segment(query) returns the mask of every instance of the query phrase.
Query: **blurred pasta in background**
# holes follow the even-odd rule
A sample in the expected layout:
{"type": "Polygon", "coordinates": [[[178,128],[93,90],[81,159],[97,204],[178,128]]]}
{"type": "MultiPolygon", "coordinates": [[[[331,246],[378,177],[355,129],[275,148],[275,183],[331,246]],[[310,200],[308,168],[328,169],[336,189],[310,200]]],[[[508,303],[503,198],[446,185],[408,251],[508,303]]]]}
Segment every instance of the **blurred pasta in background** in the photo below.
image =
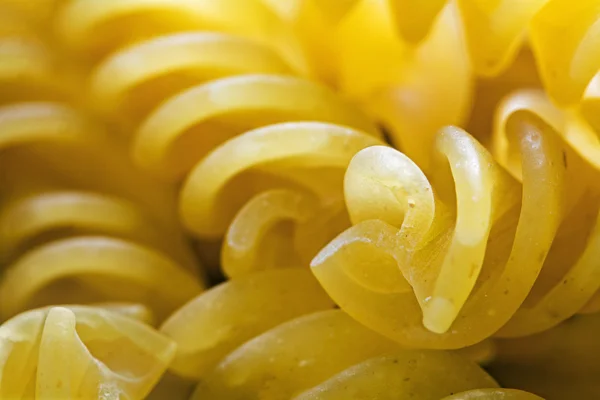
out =
{"type": "Polygon", "coordinates": [[[0,0],[0,399],[330,399],[515,400],[599,398],[595,375],[595,313],[600,310],[600,202],[599,37],[600,0],[530,0],[0,0]]]}

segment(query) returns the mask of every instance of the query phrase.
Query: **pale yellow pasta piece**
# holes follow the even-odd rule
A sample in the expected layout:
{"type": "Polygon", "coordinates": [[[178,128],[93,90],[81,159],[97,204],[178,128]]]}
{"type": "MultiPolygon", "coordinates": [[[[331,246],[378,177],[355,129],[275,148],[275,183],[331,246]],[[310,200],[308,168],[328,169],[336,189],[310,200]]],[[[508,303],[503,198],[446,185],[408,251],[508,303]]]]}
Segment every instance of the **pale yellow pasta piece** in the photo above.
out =
{"type": "Polygon", "coordinates": [[[189,230],[204,240],[217,240],[227,234],[223,255],[224,269],[229,276],[239,275],[258,268],[306,265],[319,248],[348,225],[342,198],[343,170],[355,152],[369,145],[378,144],[379,131],[367,117],[326,87],[307,80],[277,75],[242,75],[214,80],[184,91],[160,105],[141,126],[134,140],[133,157],[141,167],[176,181],[187,174],[180,196],[181,219],[189,230]],[[289,189],[290,194],[270,190],[289,189]]]}
{"type": "Polygon", "coordinates": [[[134,169],[119,151],[119,147],[74,109],[58,103],[21,103],[0,108],[0,164],[12,173],[2,175],[3,194],[0,200],[0,236],[2,240],[0,259],[8,266],[0,284],[2,301],[0,314],[5,318],[34,306],[70,302],[125,301],[139,302],[151,306],[160,321],[186,301],[202,291],[196,261],[184,242],[173,216],[172,195],[134,169]]]}
{"type": "Polygon", "coordinates": [[[165,369],[175,353],[175,344],[146,325],[115,313],[92,307],[55,307],[31,311],[20,315],[4,323],[0,328],[0,397],[10,399],[84,398],[89,399],[142,399],[151,389],[165,369]]]}
{"type": "Polygon", "coordinates": [[[85,236],[77,238],[58,240],[32,250],[9,267],[0,283],[0,315],[6,318],[32,307],[60,302],[79,302],[86,303],[107,300],[130,301],[143,301],[154,309],[158,319],[162,320],[179,306],[200,292],[202,288],[194,279],[171,260],[161,254],[150,249],[121,240],[102,237],[85,236]]]}
{"type": "Polygon", "coordinates": [[[227,76],[255,73],[276,74],[291,74],[291,68],[268,46],[247,38],[228,34],[208,32],[186,32],[162,36],[139,43],[112,54],[98,66],[91,76],[90,90],[96,108],[110,117],[120,117],[121,122],[130,121],[134,127],[152,110],[163,101],[181,90],[209,80],[227,76]]]}
{"type": "Polygon", "coordinates": [[[354,226],[336,238],[312,261],[312,270],[334,300],[347,312],[365,325],[408,346],[432,348],[459,348],[476,343],[492,335],[512,317],[526,297],[537,278],[566,209],[563,201],[566,175],[561,142],[543,122],[529,114],[514,114],[509,121],[509,132],[521,154],[522,186],[497,165],[483,148],[464,132],[455,128],[444,129],[437,137],[431,183],[413,163],[399,152],[383,147],[372,147],[359,152],[352,161],[346,174],[346,201],[354,226]],[[369,276],[377,274],[398,275],[396,280],[386,279],[384,283],[395,283],[377,287],[369,276]]]}
{"type": "Polygon", "coordinates": [[[249,341],[231,353],[200,382],[192,399],[249,399],[267,398],[275,400],[280,399],[287,399],[321,382],[331,376],[363,360],[399,349],[396,344],[361,326],[340,310],[331,310],[304,316],[283,324],[249,341]]]}
{"type": "Polygon", "coordinates": [[[100,2],[93,0],[67,0],[57,13],[56,20],[60,39],[76,55],[92,65],[116,50],[143,40],[175,32],[204,31],[217,31],[248,36],[269,45],[282,54],[287,61],[300,71],[306,71],[306,62],[299,46],[286,24],[268,7],[256,0],[224,0],[216,2],[211,0],[133,0],[125,2],[117,0],[108,0],[100,2]]]}
{"type": "Polygon", "coordinates": [[[513,389],[474,389],[476,390],[471,390],[446,397],[441,400],[543,400],[542,398],[531,393],[513,389]]]}
{"type": "Polygon", "coordinates": [[[442,351],[428,351],[406,350],[381,357],[370,359],[347,369],[309,390],[295,397],[295,400],[338,400],[352,399],[405,400],[417,398],[421,400],[439,400],[443,397],[461,391],[483,387],[497,387],[496,382],[482,369],[476,364],[457,355],[442,351]]]}
{"type": "Polygon", "coordinates": [[[562,111],[558,109],[539,91],[522,91],[511,96],[499,107],[494,136],[494,151],[497,155],[497,159],[514,175],[520,179],[521,175],[518,167],[522,157],[506,129],[506,125],[512,116],[521,113],[529,113],[534,114],[546,123],[551,134],[564,140],[562,162],[566,168],[567,184],[563,198],[563,222],[556,235],[540,275],[533,286],[528,298],[508,324],[498,334],[509,336],[518,336],[545,330],[566,319],[585,307],[594,297],[600,287],[600,272],[597,267],[597,260],[600,255],[600,225],[598,221],[599,178],[597,160],[589,156],[590,148],[573,141],[574,131],[592,132],[590,128],[576,110],[562,111]]]}
{"type": "Polygon", "coordinates": [[[236,135],[252,129],[278,122],[289,121],[317,121],[341,124],[376,135],[378,131],[368,119],[348,103],[342,100],[327,88],[309,81],[296,78],[270,75],[244,75],[216,80],[187,90],[170,99],[153,112],[140,128],[136,136],[133,151],[134,158],[138,164],[158,174],[172,178],[179,178],[204,156],[217,145],[236,135]]]}
{"type": "Polygon", "coordinates": [[[330,124],[301,122],[277,124],[254,130],[232,139],[212,152],[193,169],[183,187],[180,202],[183,220],[188,228],[202,237],[218,237],[226,233],[222,261],[225,273],[232,277],[258,269],[286,266],[294,262],[293,251],[298,253],[299,263],[306,265],[319,248],[348,225],[342,198],[343,173],[353,155],[361,149],[380,142],[371,136],[352,129],[330,124]],[[278,225],[291,220],[296,226],[291,233],[276,231],[278,225]],[[275,254],[268,256],[270,250],[275,254]]]}
{"type": "Polygon", "coordinates": [[[324,292],[310,273],[304,269],[282,269],[257,272],[245,277],[224,283],[206,292],[185,305],[171,316],[162,326],[160,331],[174,340],[178,345],[178,351],[169,369],[175,373],[191,379],[199,379],[230,352],[246,341],[286,321],[301,315],[334,307],[333,303],[324,292]]]}

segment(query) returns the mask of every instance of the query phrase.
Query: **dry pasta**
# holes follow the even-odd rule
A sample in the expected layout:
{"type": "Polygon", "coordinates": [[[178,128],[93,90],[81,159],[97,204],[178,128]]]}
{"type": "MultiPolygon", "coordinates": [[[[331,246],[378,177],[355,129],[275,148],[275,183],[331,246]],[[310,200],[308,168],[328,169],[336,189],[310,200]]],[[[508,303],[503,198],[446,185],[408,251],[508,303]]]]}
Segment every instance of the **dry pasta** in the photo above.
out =
{"type": "MultiPolygon", "coordinates": [[[[425,354],[401,349],[398,344],[361,326],[341,311],[332,309],[334,305],[311,274],[304,269],[289,268],[256,272],[222,284],[204,293],[185,305],[162,325],[160,332],[173,339],[179,348],[169,368],[173,374],[199,383],[192,398],[215,399],[256,398],[287,399],[323,381],[348,367],[376,356],[399,354],[396,364],[411,369],[411,356],[424,357],[423,363],[445,369],[448,364],[456,365],[457,375],[448,376],[449,382],[430,394],[431,398],[470,388],[495,387],[495,383],[474,363],[465,359],[485,361],[491,350],[490,343],[461,350],[458,354],[425,354]]],[[[430,368],[413,372],[424,377],[438,373],[430,368]]],[[[425,389],[416,387],[414,391],[426,395],[425,389]]],[[[367,371],[378,368],[364,367],[364,374],[368,377],[367,371]]]]}
{"type": "Polygon", "coordinates": [[[0,108],[0,155],[2,190],[0,197],[0,258],[5,270],[0,281],[0,318],[5,319],[33,307],[59,303],[84,303],[102,301],[132,301],[149,305],[159,321],[202,289],[201,276],[198,266],[173,217],[173,193],[137,171],[117,143],[77,107],[75,94],[69,93],[70,83],[50,85],[61,78],[57,64],[51,59],[42,39],[23,23],[19,29],[5,29],[0,39],[6,43],[7,51],[1,54],[4,73],[1,79],[3,104],[0,108]]]}
{"type": "MultiPolygon", "coordinates": [[[[548,94],[561,104],[572,105],[578,103],[588,85],[600,68],[600,60],[596,51],[592,50],[597,39],[596,24],[600,15],[600,3],[596,0],[579,1],[575,6],[567,0],[535,0],[523,2],[516,0],[486,1],[476,0],[457,0],[456,4],[459,11],[472,66],[479,75],[494,75],[508,66],[512,62],[520,47],[526,40],[526,32],[537,59],[541,76],[548,94]]],[[[399,34],[411,42],[421,41],[430,34],[431,27],[448,1],[438,0],[427,2],[420,2],[412,0],[388,0],[399,34]]]]}
{"type": "Polygon", "coordinates": [[[600,11],[600,1],[370,0],[0,0],[0,399],[42,398],[121,399],[410,399],[435,400],[567,398],[598,395],[592,361],[579,353],[597,353],[587,339],[595,335],[595,315],[600,309],[599,241],[600,181],[600,81],[596,26],[600,11]],[[218,247],[215,263],[229,280],[210,289],[198,260],[218,247]],[[537,393],[502,388],[480,365],[487,365],[503,385],[537,393]],[[576,389],[560,384],[561,378],[580,384],[576,389]],[[542,384],[545,372],[555,383],[542,384]]]}
{"type": "Polygon", "coordinates": [[[452,395],[456,392],[475,387],[495,387],[496,383],[477,366],[455,355],[443,352],[414,351],[414,350],[370,359],[349,368],[341,372],[318,386],[294,398],[299,400],[320,399],[324,400],[337,399],[365,399],[369,398],[386,399],[409,399],[417,397],[421,399],[446,399],[446,395],[452,395]],[[436,376],[436,382],[432,385],[430,378],[436,376]]]}
{"type": "Polygon", "coordinates": [[[90,107],[125,131],[135,131],[130,139],[133,161],[156,176],[177,182],[185,178],[180,197],[180,210],[184,225],[205,241],[217,241],[226,235],[223,262],[226,273],[231,276],[263,264],[263,269],[280,262],[278,254],[289,250],[299,253],[297,263],[305,265],[321,245],[347,226],[340,188],[343,170],[353,153],[366,146],[379,143],[357,131],[379,136],[376,127],[360,111],[325,87],[291,75],[307,75],[297,56],[301,48],[292,34],[270,9],[258,1],[221,3],[180,1],[136,1],[125,5],[112,1],[99,3],[79,0],[65,2],[56,14],[59,38],[70,53],[86,61],[82,68],[89,77],[90,107]],[[243,152],[255,148],[256,155],[214,183],[214,190],[199,182],[207,169],[220,168],[218,164],[230,163],[230,151],[243,152]],[[96,33],[129,20],[136,28],[127,34],[116,31],[101,42],[94,38],[96,33]],[[195,206],[216,200],[221,187],[244,194],[230,201],[219,198],[221,210],[209,204],[202,209],[195,206]],[[291,220],[298,223],[302,243],[290,243],[293,239],[279,240],[276,236],[293,236],[294,232],[282,234],[291,220]],[[295,211],[292,204],[257,218],[267,204],[283,204],[289,200],[300,203],[295,211]],[[242,205],[241,198],[252,198],[227,233],[226,228],[242,205]],[[302,144],[289,153],[285,146],[293,137],[302,144]],[[315,188],[316,181],[309,174],[331,177],[315,188]],[[320,240],[309,235],[326,226],[332,233],[322,232],[320,240]],[[284,124],[303,121],[320,122],[341,125],[284,124]],[[237,135],[241,138],[220,148],[220,144],[237,135]],[[299,190],[269,192],[294,186],[299,190]],[[247,243],[239,245],[240,231],[247,243]],[[320,161],[314,156],[319,150],[323,152],[320,161]],[[264,126],[265,131],[245,133],[264,126]],[[269,26],[269,35],[258,22],[269,26]],[[242,9],[231,13],[234,3],[242,9]],[[269,151],[273,154],[268,157],[259,154],[269,151]],[[205,213],[216,214],[207,219],[205,213]]]}
{"type": "Polygon", "coordinates": [[[522,336],[550,328],[583,308],[599,288],[596,263],[597,255],[598,171],[570,148],[553,128],[529,110],[513,109],[503,115],[502,132],[514,176],[495,162],[487,151],[465,132],[456,128],[443,129],[436,139],[434,171],[429,180],[414,163],[397,151],[383,147],[372,147],[359,152],[353,159],[346,173],[345,184],[346,201],[354,226],[336,238],[312,262],[313,271],[336,302],[353,316],[368,326],[409,346],[432,348],[456,348],[475,343],[496,333],[502,336],[522,336]]]}

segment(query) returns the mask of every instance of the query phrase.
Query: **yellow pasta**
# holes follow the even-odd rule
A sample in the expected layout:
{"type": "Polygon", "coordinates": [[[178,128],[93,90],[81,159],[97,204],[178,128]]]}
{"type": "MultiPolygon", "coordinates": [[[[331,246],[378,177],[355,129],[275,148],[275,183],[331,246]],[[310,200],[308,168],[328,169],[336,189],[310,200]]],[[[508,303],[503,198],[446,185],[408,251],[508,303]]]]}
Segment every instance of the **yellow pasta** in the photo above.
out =
{"type": "Polygon", "coordinates": [[[202,285],[197,263],[186,243],[174,218],[172,192],[135,170],[119,145],[76,105],[76,97],[69,83],[62,84],[58,67],[48,55],[49,47],[23,22],[20,26],[15,18],[11,20],[17,29],[5,29],[0,37],[6,44],[7,51],[0,54],[3,73],[0,83],[3,97],[0,112],[0,163],[2,171],[11,171],[1,175],[2,191],[0,198],[0,259],[5,269],[0,282],[0,318],[5,319],[33,307],[59,303],[85,303],[103,301],[133,301],[148,305],[160,320],[202,290],[202,285]]]}
{"type": "Polygon", "coordinates": [[[160,328],[161,332],[175,340],[178,345],[177,354],[170,368],[180,375],[190,378],[198,379],[231,351],[249,339],[294,317],[316,311],[333,308],[333,304],[309,272],[303,269],[282,269],[257,272],[248,276],[222,284],[208,291],[187,304],[171,316],[160,328]]]}
{"type": "MultiPolygon", "coordinates": [[[[298,318],[275,328],[249,341],[230,354],[218,365],[202,379],[191,398],[196,399],[246,399],[266,397],[272,399],[288,399],[357,363],[376,356],[398,352],[396,344],[362,327],[338,309],[316,313],[298,318]]],[[[485,374],[477,365],[454,355],[448,363],[457,368],[457,374],[463,374],[466,382],[456,381],[457,387],[462,388],[495,386],[494,381],[485,374]],[[460,372],[461,362],[468,366],[460,372]]],[[[367,380],[376,367],[367,366],[363,373],[367,380]]],[[[410,360],[402,359],[397,362],[405,368],[411,368],[410,360]]],[[[444,353],[436,353],[434,365],[444,359],[444,353]]],[[[385,386],[380,382],[374,384],[384,390],[385,386]]],[[[431,371],[422,371],[425,375],[431,371]]]]}
{"type": "MultiPolygon", "coordinates": [[[[400,147],[417,162],[427,168],[429,160],[427,149],[440,126],[463,123],[467,117],[472,100],[472,74],[462,38],[457,12],[453,5],[444,8],[432,29],[431,34],[417,47],[400,39],[395,31],[388,0],[366,0],[358,2],[334,27],[322,32],[316,31],[309,47],[326,46],[318,60],[331,60],[332,54],[336,56],[329,62],[334,63],[332,80],[341,93],[359,103],[370,115],[388,128],[393,144],[400,147]],[[442,64],[445,73],[439,73],[442,64]]],[[[317,18],[314,13],[307,13],[306,20],[311,21],[317,18]]],[[[309,35],[311,31],[304,28],[301,37],[309,35]]],[[[314,0],[315,4],[328,3],[314,0]]],[[[430,0],[419,4],[429,4],[430,0]]]]}
{"type": "MultiPolygon", "coordinates": [[[[159,391],[179,393],[179,398],[187,398],[196,382],[200,382],[195,395],[199,398],[254,398],[261,393],[269,398],[288,398],[293,394],[314,385],[358,361],[378,355],[402,351],[399,345],[361,326],[340,310],[331,310],[334,306],[309,271],[297,267],[256,272],[224,283],[202,294],[178,310],[161,326],[160,331],[177,342],[178,348],[169,373],[158,386],[155,393],[158,397],[159,391]]],[[[459,363],[469,359],[487,363],[494,351],[493,343],[485,342],[475,346],[459,350],[455,355],[438,357],[449,357],[459,363]]],[[[486,375],[470,360],[468,364],[475,375],[486,375]]]]}
{"type": "Polygon", "coordinates": [[[600,302],[600,117],[599,0],[125,0],[0,0],[0,399],[328,399],[517,400],[591,398],[600,395],[594,380],[594,337],[600,302]],[[209,287],[224,276],[231,280],[209,287]]]}
{"type": "Polygon", "coordinates": [[[532,391],[548,399],[596,398],[600,393],[600,385],[597,379],[598,371],[597,355],[599,351],[597,337],[600,327],[600,314],[576,316],[555,328],[538,334],[522,338],[498,340],[498,358],[489,368],[492,374],[503,384],[532,391]]]}
{"type": "Polygon", "coordinates": [[[518,180],[494,162],[490,154],[465,132],[455,128],[444,129],[438,136],[434,150],[436,163],[430,180],[407,157],[392,149],[376,146],[359,152],[351,162],[345,177],[346,201],[354,226],[339,236],[312,261],[313,271],[336,302],[354,317],[368,326],[409,346],[432,348],[456,348],[475,343],[494,334],[513,336],[529,334],[546,329],[573,315],[591,299],[600,283],[595,276],[597,254],[597,171],[570,149],[553,129],[536,115],[524,110],[507,114],[503,125],[512,150],[513,171],[518,170],[518,180]]]}
{"type": "Polygon", "coordinates": [[[175,343],[142,323],[115,313],[92,307],[75,306],[71,307],[53,307],[26,312],[0,325],[0,398],[7,399],[34,398],[70,399],[74,398],[91,399],[110,399],[117,398],[140,399],[145,397],[168,365],[175,353],[175,343]]]}
{"type": "Polygon", "coordinates": [[[481,369],[477,365],[450,353],[413,350],[367,360],[343,371],[325,382],[294,398],[298,400],[318,399],[322,400],[339,399],[366,399],[370,398],[385,399],[409,399],[417,397],[424,400],[438,400],[454,393],[472,388],[487,387],[496,387],[496,383],[481,369]],[[435,376],[435,384],[430,380],[435,376]]]}
{"type": "MultiPolygon", "coordinates": [[[[527,32],[537,59],[542,79],[550,96],[561,104],[572,105],[578,103],[587,87],[600,68],[599,53],[595,50],[598,34],[596,25],[600,14],[600,2],[593,0],[578,1],[576,5],[566,0],[532,0],[528,1],[510,0],[456,0],[473,69],[480,75],[496,75],[510,64],[525,40],[527,32]]],[[[424,2],[409,0],[389,0],[397,28],[401,36],[412,42],[419,42],[431,34],[431,26],[439,16],[446,2],[437,0],[424,2]]]]}

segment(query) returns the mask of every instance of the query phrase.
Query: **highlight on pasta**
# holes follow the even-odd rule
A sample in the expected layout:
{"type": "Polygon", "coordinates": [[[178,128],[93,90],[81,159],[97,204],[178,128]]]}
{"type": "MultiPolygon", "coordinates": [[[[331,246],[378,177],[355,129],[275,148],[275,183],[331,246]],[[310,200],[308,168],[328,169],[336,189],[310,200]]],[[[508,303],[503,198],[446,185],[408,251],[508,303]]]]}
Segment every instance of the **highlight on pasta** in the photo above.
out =
{"type": "Polygon", "coordinates": [[[600,71],[599,0],[529,0],[0,0],[0,399],[271,399],[557,400],[600,397],[596,366],[600,278],[600,71]]]}

